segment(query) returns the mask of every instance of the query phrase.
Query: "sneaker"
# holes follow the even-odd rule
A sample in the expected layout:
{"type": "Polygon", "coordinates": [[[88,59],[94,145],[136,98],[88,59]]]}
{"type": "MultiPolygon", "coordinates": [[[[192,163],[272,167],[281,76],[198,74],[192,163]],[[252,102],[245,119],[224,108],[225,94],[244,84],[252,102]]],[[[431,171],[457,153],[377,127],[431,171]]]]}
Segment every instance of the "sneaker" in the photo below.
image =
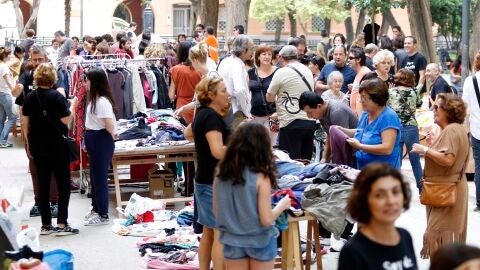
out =
{"type": "Polygon", "coordinates": [[[40,235],[49,235],[53,233],[56,233],[57,232],[57,228],[51,225],[46,225],[41,227],[40,235]]]}
{"type": "Polygon", "coordinates": [[[3,143],[5,144],[0,144],[0,148],[8,148],[9,147],[7,143],[3,143]]]}
{"type": "Polygon", "coordinates": [[[480,212],[480,206],[476,206],[476,209],[475,207],[473,211],[476,212],[480,212]]]}
{"type": "Polygon", "coordinates": [[[40,210],[40,209],[39,205],[35,204],[30,211],[30,217],[34,217],[39,216],[41,215],[40,210]]]}
{"type": "Polygon", "coordinates": [[[56,203],[51,203],[50,207],[51,215],[52,218],[57,218],[58,216],[58,204],[56,203]]]}
{"type": "Polygon", "coordinates": [[[334,242],[331,246],[330,251],[335,252],[340,252],[343,247],[347,242],[347,240],[342,238],[339,240],[334,242]]]}
{"type": "Polygon", "coordinates": [[[79,233],[79,230],[75,228],[73,228],[68,224],[66,224],[65,227],[61,228],[57,226],[55,229],[56,229],[55,236],[63,236],[77,234],[79,233]]]}
{"type": "Polygon", "coordinates": [[[109,218],[101,217],[99,214],[95,213],[91,218],[86,221],[85,221],[84,225],[87,226],[93,226],[104,225],[108,225],[109,223],[109,218]]]}
{"type": "Polygon", "coordinates": [[[99,215],[97,213],[92,210],[90,210],[90,212],[84,217],[84,221],[87,221],[95,215],[99,215]]]}

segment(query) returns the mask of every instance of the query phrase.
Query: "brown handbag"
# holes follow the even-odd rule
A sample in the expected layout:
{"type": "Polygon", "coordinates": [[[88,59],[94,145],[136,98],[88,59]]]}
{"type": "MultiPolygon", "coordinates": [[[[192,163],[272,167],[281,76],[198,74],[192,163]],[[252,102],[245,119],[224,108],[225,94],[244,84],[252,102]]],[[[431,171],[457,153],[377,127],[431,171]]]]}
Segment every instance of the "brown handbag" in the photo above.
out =
{"type": "Polygon", "coordinates": [[[423,179],[422,184],[422,191],[420,195],[420,202],[424,205],[435,207],[449,207],[454,205],[456,201],[457,197],[457,185],[460,181],[466,167],[466,163],[469,159],[469,155],[467,155],[467,159],[461,171],[457,182],[432,182],[427,179],[423,179]]]}

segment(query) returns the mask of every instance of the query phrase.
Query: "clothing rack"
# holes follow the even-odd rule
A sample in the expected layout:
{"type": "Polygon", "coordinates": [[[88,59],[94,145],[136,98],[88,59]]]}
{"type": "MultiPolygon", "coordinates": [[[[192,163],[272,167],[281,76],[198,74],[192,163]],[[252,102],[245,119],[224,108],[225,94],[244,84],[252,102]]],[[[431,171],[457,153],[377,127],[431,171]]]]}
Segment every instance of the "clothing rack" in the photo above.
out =
{"type": "Polygon", "coordinates": [[[136,59],[114,58],[105,58],[86,60],[75,58],[71,58],[70,57],[66,58],[60,59],[56,62],[59,64],[113,64],[117,64],[122,63],[126,65],[127,63],[144,62],[157,61],[164,62],[166,58],[150,58],[136,59]]]}

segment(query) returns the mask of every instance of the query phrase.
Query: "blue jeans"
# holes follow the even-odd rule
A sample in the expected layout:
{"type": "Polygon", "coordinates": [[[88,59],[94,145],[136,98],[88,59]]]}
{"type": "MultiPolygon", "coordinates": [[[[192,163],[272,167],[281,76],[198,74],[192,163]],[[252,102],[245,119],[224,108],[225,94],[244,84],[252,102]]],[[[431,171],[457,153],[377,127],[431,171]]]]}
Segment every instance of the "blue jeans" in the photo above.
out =
{"type": "Polygon", "coordinates": [[[112,136],[105,128],[101,130],[87,130],[85,134],[85,143],[88,155],[90,166],[90,173],[92,189],[92,203],[93,211],[104,217],[108,216],[108,186],[107,182],[108,172],[112,158],[115,146],[112,136]]]}
{"type": "Polygon", "coordinates": [[[422,174],[422,169],[420,161],[420,156],[415,153],[411,153],[412,147],[414,143],[419,143],[419,131],[417,126],[407,125],[402,127],[401,137],[400,142],[400,149],[404,149],[403,148],[404,143],[406,146],[409,158],[417,185],[417,187],[421,193],[421,181],[423,173],[422,174]]]}
{"type": "Polygon", "coordinates": [[[472,149],[475,165],[475,174],[474,178],[476,189],[476,206],[480,208],[480,140],[477,139],[472,136],[471,139],[472,149]]]}
{"type": "Polygon", "coordinates": [[[0,144],[6,144],[7,142],[8,137],[9,133],[12,128],[16,123],[17,119],[17,114],[16,116],[13,112],[13,108],[12,97],[10,94],[6,93],[0,93],[0,144]],[[8,121],[5,120],[8,118],[8,121]]]}

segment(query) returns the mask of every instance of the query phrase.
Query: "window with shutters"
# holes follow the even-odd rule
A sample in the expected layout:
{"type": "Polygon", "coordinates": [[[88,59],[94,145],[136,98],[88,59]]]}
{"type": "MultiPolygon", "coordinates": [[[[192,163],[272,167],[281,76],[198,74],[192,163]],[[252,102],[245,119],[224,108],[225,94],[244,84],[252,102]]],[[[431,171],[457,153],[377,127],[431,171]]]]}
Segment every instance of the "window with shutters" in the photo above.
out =
{"type": "Polygon", "coordinates": [[[325,29],[325,20],[320,17],[316,16],[313,16],[312,19],[312,27],[311,31],[314,32],[319,32],[324,29],[325,29]]]}
{"type": "MultiPolygon", "coordinates": [[[[269,31],[274,32],[276,29],[276,24],[277,20],[270,20],[266,22],[265,27],[266,31],[269,31]]],[[[281,23],[281,29],[283,32],[285,25],[284,19],[280,19],[281,23]]]]}

